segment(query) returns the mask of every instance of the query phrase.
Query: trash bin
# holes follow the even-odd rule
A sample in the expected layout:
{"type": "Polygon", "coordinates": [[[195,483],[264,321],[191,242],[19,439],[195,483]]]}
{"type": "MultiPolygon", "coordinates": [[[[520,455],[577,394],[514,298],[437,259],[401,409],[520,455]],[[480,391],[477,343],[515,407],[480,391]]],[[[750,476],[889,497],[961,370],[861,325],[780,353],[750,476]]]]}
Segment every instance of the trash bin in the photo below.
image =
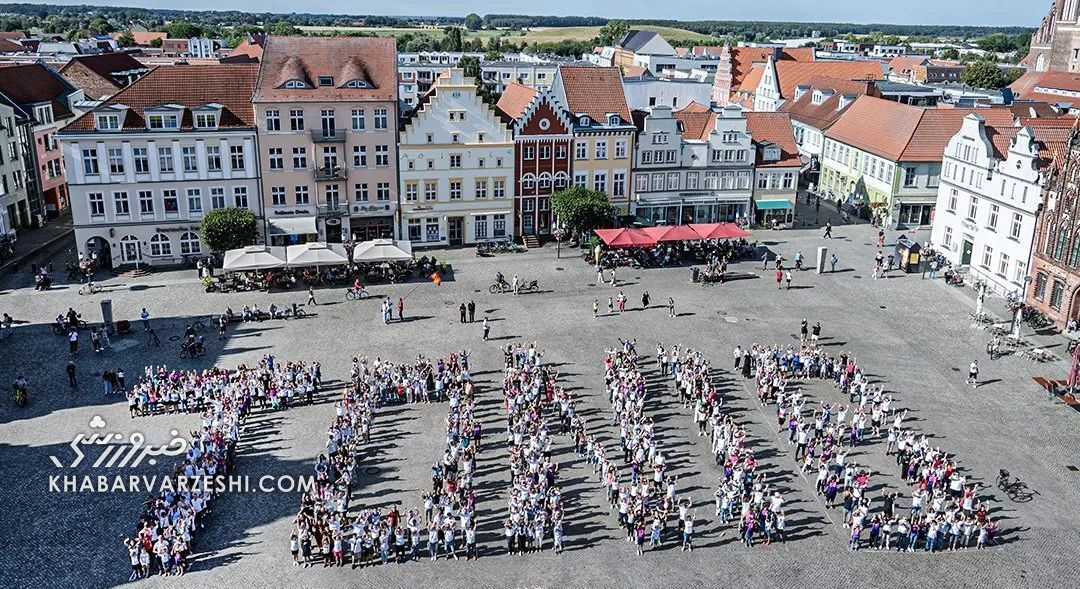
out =
{"type": "Polygon", "coordinates": [[[100,301],[102,320],[104,324],[110,333],[114,332],[113,319],[113,311],[111,299],[104,299],[100,301]]]}
{"type": "Polygon", "coordinates": [[[895,250],[898,268],[907,273],[917,273],[921,271],[921,246],[917,241],[913,241],[902,235],[896,241],[895,250]]]}

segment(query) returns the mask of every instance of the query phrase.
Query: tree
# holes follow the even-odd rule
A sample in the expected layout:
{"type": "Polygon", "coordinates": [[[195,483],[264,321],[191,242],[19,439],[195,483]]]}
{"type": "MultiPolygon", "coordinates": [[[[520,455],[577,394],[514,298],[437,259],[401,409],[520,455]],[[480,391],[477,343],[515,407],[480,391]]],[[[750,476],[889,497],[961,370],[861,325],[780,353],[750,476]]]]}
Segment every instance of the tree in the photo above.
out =
{"type": "Polygon", "coordinates": [[[461,29],[457,27],[453,27],[446,29],[441,45],[441,50],[449,52],[459,52],[463,50],[464,43],[461,29]]]}
{"type": "Polygon", "coordinates": [[[149,47],[154,48],[161,48],[163,44],[163,40],[159,37],[156,37],[150,40],[149,47]]]}
{"type": "Polygon", "coordinates": [[[117,43],[122,47],[131,47],[135,46],[135,40],[133,36],[129,31],[125,31],[119,35],[116,39],[117,43]]]}
{"type": "Polygon", "coordinates": [[[482,20],[480,16],[474,13],[471,13],[465,17],[464,22],[465,27],[470,30],[473,31],[479,30],[483,24],[482,20]]]}
{"type": "Polygon", "coordinates": [[[630,25],[626,21],[620,20],[612,20],[601,27],[598,33],[601,45],[610,46],[615,44],[621,40],[627,33],[630,29],[630,25]]]}
{"type": "Polygon", "coordinates": [[[960,52],[955,48],[949,47],[944,49],[940,53],[940,58],[948,60],[960,60],[960,52]]]}
{"type": "Polygon", "coordinates": [[[961,79],[963,83],[976,88],[999,89],[1006,85],[1006,79],[1000,68],[993,62],[986,60],[979,60],[968,65],[962,74],[961,79]]]}
{"type": "Polygon", "coordinates": [[[552,208],[562,226],[566,228],[572,234],[610,225],[614,215],[614,209],[605,193],[579,186],[575,186],[568,189],[555,192],[552,196],[552,208]]]}
{"type": "Polygon", "coordinates": [[[203,240],[213,252],[220,252],[240,248],[254,244],[257,237],[257,222],[255,216],[249,209],[233,207],[214,209],[205,214],[200,224],[200,232],[203,240]]]}
{"type": "Polygon", "coordinates": [[[1021,77],[1025,72],[1025,70],[1019,67],[1009,67],[1004,73],[1004,85],[1009,85],[1021,77]]]}
{"type": "Polygon", "coordinates": [[[288,22],[284,21],[278,21],[268,26],[267,31],[269,33],[276,36],[294,36],[301,35],[302,31],[288,22]]]}

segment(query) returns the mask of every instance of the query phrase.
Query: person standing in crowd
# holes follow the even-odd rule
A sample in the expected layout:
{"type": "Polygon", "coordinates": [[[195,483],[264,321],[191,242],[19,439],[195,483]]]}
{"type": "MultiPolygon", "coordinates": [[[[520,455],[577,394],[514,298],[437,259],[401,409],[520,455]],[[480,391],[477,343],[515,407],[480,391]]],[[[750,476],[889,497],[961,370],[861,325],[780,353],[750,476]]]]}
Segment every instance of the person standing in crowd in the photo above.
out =
{"type": "Polygon", "coordinates": [[[597,283],[596,281],[597,286],[603,285],[605,281],[603,267],[599,264],[596,265],[597,275],[597,283]]]}
{"type": "Polygon", "coordinates": [[[73,326],[69,330],[68,338],[69,342],[69,351],[71,355],[76,355],[78,350],[78,343],[79,335],[78,337],[77,327],[73,326]]]}
{"type": "Polygon", "coordinates": [[[489,337],[490,329],[490,325],[489,316],[485,315],[482,326],[482,341],[488,341],[489,337]]]}
{"type": "Polygon", "coordinates": [[[467,308],[465,303],[461,303],[459,308],[460,322],[461,324],[465,324],[467,320],[467,308]]]}
{"type": "Polygon", "coordinates": [[[831,256],[830,263],[830,270],[831,272],[835,272],[836,265],[838,261],[838,257],[834,252],[831,256]]]}
{"type": "Polygon", "coordinates": [[[150,326],[149,321],[150,315],[145,307],[141,309],[140,318],[142,322],[145,331],[149,330],[150,326]]]}
{"type": "Polygon", "coordinates": [[[403,298],[399,297],[396,303],[399,322],[403,322],[403,313],[404,305],[403,298]]]}
{"type": "Polygon", "coordinates": [[[476,306],[474,301],[470,300],[468,304],[468,308],[469,322],[471,323],[475,322],[475,316],[476,306]]]}
{"type": "Polygon", "coordinates": [[[808,322],[805,317],[800,324],[800,342],[805,342],[807,338],[808,334],[808,322]]]}
{"type": "Polygon", "coordinates": [[[792,273],[790,269],[786,271],[785,272],[785,276],[786,286],[787,290],[790,290],[791,286],[792,278],[792,273]]]}
{"type": "Polygon", "coordinates": [[[609,315],[614,313],[614,300],[612,296],[609,296],[607,301],[608,313],[609,315]]]}
{"type": "Polygon", "coordinates": [[[782,270],[776,268],[775,273],[775,278],[777,285],[778,290],[782,290],[782,285],[784,274],[782,270]]]}

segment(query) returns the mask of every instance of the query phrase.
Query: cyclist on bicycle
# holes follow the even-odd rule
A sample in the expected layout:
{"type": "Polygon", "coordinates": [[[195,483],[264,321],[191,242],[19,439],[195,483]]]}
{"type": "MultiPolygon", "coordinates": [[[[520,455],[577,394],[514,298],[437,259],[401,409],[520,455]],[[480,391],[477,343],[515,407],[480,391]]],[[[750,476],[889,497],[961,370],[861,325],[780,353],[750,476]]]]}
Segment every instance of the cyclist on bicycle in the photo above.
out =
{"type": "Polygon", "coordinates": [[[497,272],[496,274],[495,283],[498,285],[503,285],[507,284],[505,278],[501,272],[497,272]]]}
{"type": "Polygon", "coordinates": [[[348,291],[359,298],[361,296],[366,295],[366,291],[360,281],[359,277],[355,278],[352,286],[348,291]]]}

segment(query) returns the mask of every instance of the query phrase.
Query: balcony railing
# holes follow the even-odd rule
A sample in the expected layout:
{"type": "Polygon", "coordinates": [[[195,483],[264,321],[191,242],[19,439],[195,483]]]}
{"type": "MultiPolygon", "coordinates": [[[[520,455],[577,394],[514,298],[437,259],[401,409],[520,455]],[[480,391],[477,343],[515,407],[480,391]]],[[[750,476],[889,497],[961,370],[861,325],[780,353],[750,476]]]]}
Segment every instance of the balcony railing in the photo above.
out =
{"type": "Polygon", "coordinates": [[[328,181],[343,180],[345,177],[345,169],[340,166],[326,166],[315,168],[313,178],[317,181],[328,181]]]}
{"type": "Polygon", "coordinates": [[[314,143],[333,142],[346,142],[347,129],[316,129],[311,131],[312,139],[314,143]]]}
{"type": "Polygon", "coordinates": [[[335,202],[317,205],[317,211],[319,215],[324,216],[331,216],[331,217],[348,215],[350,203],[346,201],[335,202]]]}

